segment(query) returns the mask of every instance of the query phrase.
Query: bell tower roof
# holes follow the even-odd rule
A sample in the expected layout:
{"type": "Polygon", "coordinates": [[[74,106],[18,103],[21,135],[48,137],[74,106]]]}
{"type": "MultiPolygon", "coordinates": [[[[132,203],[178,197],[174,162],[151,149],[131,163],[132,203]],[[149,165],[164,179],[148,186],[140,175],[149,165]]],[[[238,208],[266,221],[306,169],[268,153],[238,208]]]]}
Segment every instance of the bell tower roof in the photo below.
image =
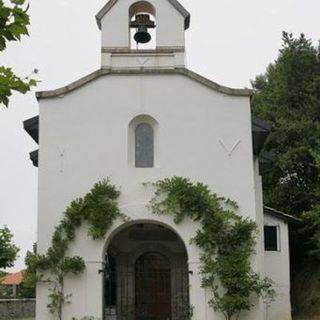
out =
{"type": "MultiPolygon", "coordinates": [[[[179,1],[175,0],[167,0],[183,17],[185,22],[184,24],[185,30],[189,28],[190,24],[190,13],[183,7],[179,1]]],[[[119,0],[109,0],[105,6],[100,10],[96,16],[96,18],[99,29],[101,29],[101,21],[103,18],[119,0]]]]}

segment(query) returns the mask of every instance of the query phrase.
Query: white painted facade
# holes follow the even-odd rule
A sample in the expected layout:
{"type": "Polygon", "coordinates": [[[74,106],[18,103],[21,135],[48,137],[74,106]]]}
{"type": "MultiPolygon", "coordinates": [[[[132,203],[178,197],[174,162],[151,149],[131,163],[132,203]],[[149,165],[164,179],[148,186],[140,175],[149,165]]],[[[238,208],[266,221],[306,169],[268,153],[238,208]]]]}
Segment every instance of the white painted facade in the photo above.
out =
{"type": "Polygon", "coordinates": [[[275,284],[275,289],[277,293],[276,301],[266,308],[266,319],[280,319],[282,320],[291,319],[290,284],[290,267],[289,244],[289,235],[288,224],[283,220],[273,216],[265,215],[264,218],[264,222],[265,226],[272,226],[277,227],[278,243],[278,247],[277,251],[265,251],[265,271],[269,278],[273,280],[275,284]]]}
{"type": "MultiPolygon", "coordinates": [[[[245,90],[236,90],[220,87],[175,71],[177,67],[184,67],[184,44],[185,18],[169,0],[149,1],[156,9],[157,32],[157,49],[152,52],[129,51],[128,12],[133,0],[118,0],[101,19],[102,41],[102,69],[111,71],[81,80],[73,86],[53,92],[39,93],[40,114],[38,249],[41,254],[49,248],[54,228],[59,222],[65,209],[72,200],[86,194],[96,182],[108,177],[121,189],[120,209],[133,220],[130,225],[140,223],[156,223],[176,232],[186,248],[188,257],[188,269],[193,272],[189,277],[190,291],[190,303],[194,308],[194,320],[224,319],[209,307],[210,293],[201,287],[201,277],[198,272],[200,250],[188,242],[200,226],[189,220],[178,226],[168,216],[155,216],[147,206],[153,194],[153,187],[143,185],[166,177],[181,176],[205,183],[215,192],[236,201],[239,205],[239,213],[256,221],[263,231],[263,214],[262,195],[257,158],[253,154],[250,101],[250,97],[245,90]],[[142,119],[149,119],[155,130],[155,164],[153,168],[136,168],[134,164],[134,125],[142,119]]],[[[104,268],[104,256],[110,242],[119,231],[129,226],[118,220],[103,241],[95,241],[88,237],[85,225],[77,234],[76,240],[71,246],[69,254],[82,256],[86,263],[86,271],[80,276],[71,276],[66,279],[65,292],[72,294],[71,303],[64,307],[63,320],[69,320],[73,317],[94,316],[101,320],[103,313],[103,293],[102,276],[98,271],[104,268]]],[[[279,283],[283,296],[266,318],[266,309],[262,301],[256,301],[256,307],[248,313],[243,313],[241,319],[254,320],[267,319],[272,320],[290,319],[288,247],[286,223],[281,222],[283,251],[264,255],[262,235],[252,264],[257,271],[271,276],[279,283]]],[[[47,309],[48,293],[46,284],[40,283],[37,289],[37,320],[53,320],[47,309]]]]}

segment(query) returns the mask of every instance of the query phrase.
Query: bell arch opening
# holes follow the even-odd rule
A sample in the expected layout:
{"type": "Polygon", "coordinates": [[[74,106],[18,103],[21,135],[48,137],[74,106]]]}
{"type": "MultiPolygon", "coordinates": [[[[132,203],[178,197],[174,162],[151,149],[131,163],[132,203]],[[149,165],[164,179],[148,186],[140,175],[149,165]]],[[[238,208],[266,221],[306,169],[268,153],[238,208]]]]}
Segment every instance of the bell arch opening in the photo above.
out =
{"type": "Polygon", "coordinates": [[[156,49],[156,11],[153,5],[146,1],[138,1],[130,6],[129,11],[129,23],[130,45],[130,50],[152,50],[156,49]]]}
{"type": "Polygon", "coordinates": [[[104,319],[109,320],[187,320],[190,309],[189,304],[189,282],[188,257],[185,245],[178,235],[170,229],[162,225],[150,222],[139,222],[120,229],[111,239],[105,251],[104,304],[104,319]]]}

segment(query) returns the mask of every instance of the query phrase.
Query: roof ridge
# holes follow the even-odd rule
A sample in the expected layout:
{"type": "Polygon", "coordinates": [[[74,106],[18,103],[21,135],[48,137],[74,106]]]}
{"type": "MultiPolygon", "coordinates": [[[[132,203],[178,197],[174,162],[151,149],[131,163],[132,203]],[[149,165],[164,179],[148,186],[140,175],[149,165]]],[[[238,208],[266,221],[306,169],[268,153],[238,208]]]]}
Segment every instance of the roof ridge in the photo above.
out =
{"type": "Polygon", "coordinates": [[[88,83],[97,79],[101,77],[101,76],[113,74],[119,75],[154,74],[178,74],[186,76],[216,91],[227,95],[236,96],[246,96],[250,97],[252,94],[252,90],[248,89],[237,89],[228,87],[221,85],[194,72],[188,69],[183,67],[184,68],[168,68],[164,69],[154,68],[126,69],[120,68],[119,69],[113,68],[105,68],[99,69],[90,74],[79,79],[73,82],[66,86],[53,90],[36,92],[36,97],[39,99],[58,97],[64,95],[81,87],[88,83]]]}

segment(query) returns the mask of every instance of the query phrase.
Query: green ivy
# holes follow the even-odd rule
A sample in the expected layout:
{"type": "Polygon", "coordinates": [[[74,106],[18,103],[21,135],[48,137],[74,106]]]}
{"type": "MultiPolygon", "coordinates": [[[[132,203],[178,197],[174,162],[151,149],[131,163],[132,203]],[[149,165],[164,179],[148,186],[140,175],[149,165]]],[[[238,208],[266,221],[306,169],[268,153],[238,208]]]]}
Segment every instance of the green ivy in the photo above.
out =
{"type": "MultiPolygon", "coordinates": [[[[201,261],[202,284],[213,291],[213,297],[209,304],[217,311],[222,312],[226,320],[237,319],[243,310],[249,310],[253,307],[252,300],[252,294],[271,300],[275,293],[270,280],[266,278],[262,278],[252,270],[250,259],[255,251],[257,228],[256,224],[247,218],[240,217],[235,212],[238,208],[234,202],[218,196],[210,191],[208,187],[201,183],[194,184],[189,179],[177,177],[156,182],[156,194],[151,203],[153,212],[157,214],[169,214],[173,215],[175,223],[179,224],[187,218],[200,222],[202,226],[192,241],[202,250],[201,261]]],[[[62,309],[63,305],[70,302],[71,295],[64,292],[64,277],[69,274],[79,275],[85,268],[84,259],[78,256],[72,257],[66,256],[69,245],[76,238],[76,230],[85,222],[89,227],[88,234],[94,239],[102,239],[118,217],[126,218],[118,208],[119,191],[108,179],[94,185],[93,189],[83,198],[79,198],[71,203],[64,213],[61,221],[55,229],[52,239],[52,245],[45,254],[28,253],[26,261],[28,268],[28,277],[48,282],[50,286],[48,309],[62,320],[62,309]]]]}
{"type": "Polygon", "coordinates": [[[272,281],[267,278],[263,278],[252,269],[250,260],[255,251],[257,233],[257,225],[249,219],[241,217],[235,213],[238,208],[235,202],[218,196],[210,191],[209,187],[201,183],[193,183],[187,179],[179,177],[173,177],[155,183],[156,190],[155,196],[151,201],[152,210],[156,214],[169,214],[173,216],[175,223],[179,224],[187,218],[200,223],[202,227],[191,241],[201,249],[201,262],[202,286],[211,289],[213,296],[209,303],[216,311],[220,311],[224,316],[226,320],[238,319],[242,310],[249,310],[253,307],[252,294],[265,299],[273,299],[275,292],[272,286],[272,281]]]}
{"type": "Polygon", "coordinates": [[[75,240],[76,234],[76,230],[85,222],[89,228],[88,234],[94,239],[100,239],[104,238],[106,233],[111,227],[115,220],[119,217],[125,218],[118,208],[118,199],[120,195],[120,191],[106,179],[94,185],[92,189],[85,197],[72,201],[64,213],[62,219],[59,224],[55,229],[51,243],[51,247],[47,250],[46,254],[39,254],[35,251],[34,253],[29,252],[26,259],[27,271],[27,278],[36,281],[44,281],[50,284],[49,302],[48,307],[51,313],[57,315],[60,320],[62,319],[62,309],[63,305],[70,302],[71,294],[64,294],[64,279],[66,275],[71,274],[77,275],[83,272],[85,268],[85,263],[82,257],[76,256],[71,258],[66,256],[70,243],[75,240]]]}

